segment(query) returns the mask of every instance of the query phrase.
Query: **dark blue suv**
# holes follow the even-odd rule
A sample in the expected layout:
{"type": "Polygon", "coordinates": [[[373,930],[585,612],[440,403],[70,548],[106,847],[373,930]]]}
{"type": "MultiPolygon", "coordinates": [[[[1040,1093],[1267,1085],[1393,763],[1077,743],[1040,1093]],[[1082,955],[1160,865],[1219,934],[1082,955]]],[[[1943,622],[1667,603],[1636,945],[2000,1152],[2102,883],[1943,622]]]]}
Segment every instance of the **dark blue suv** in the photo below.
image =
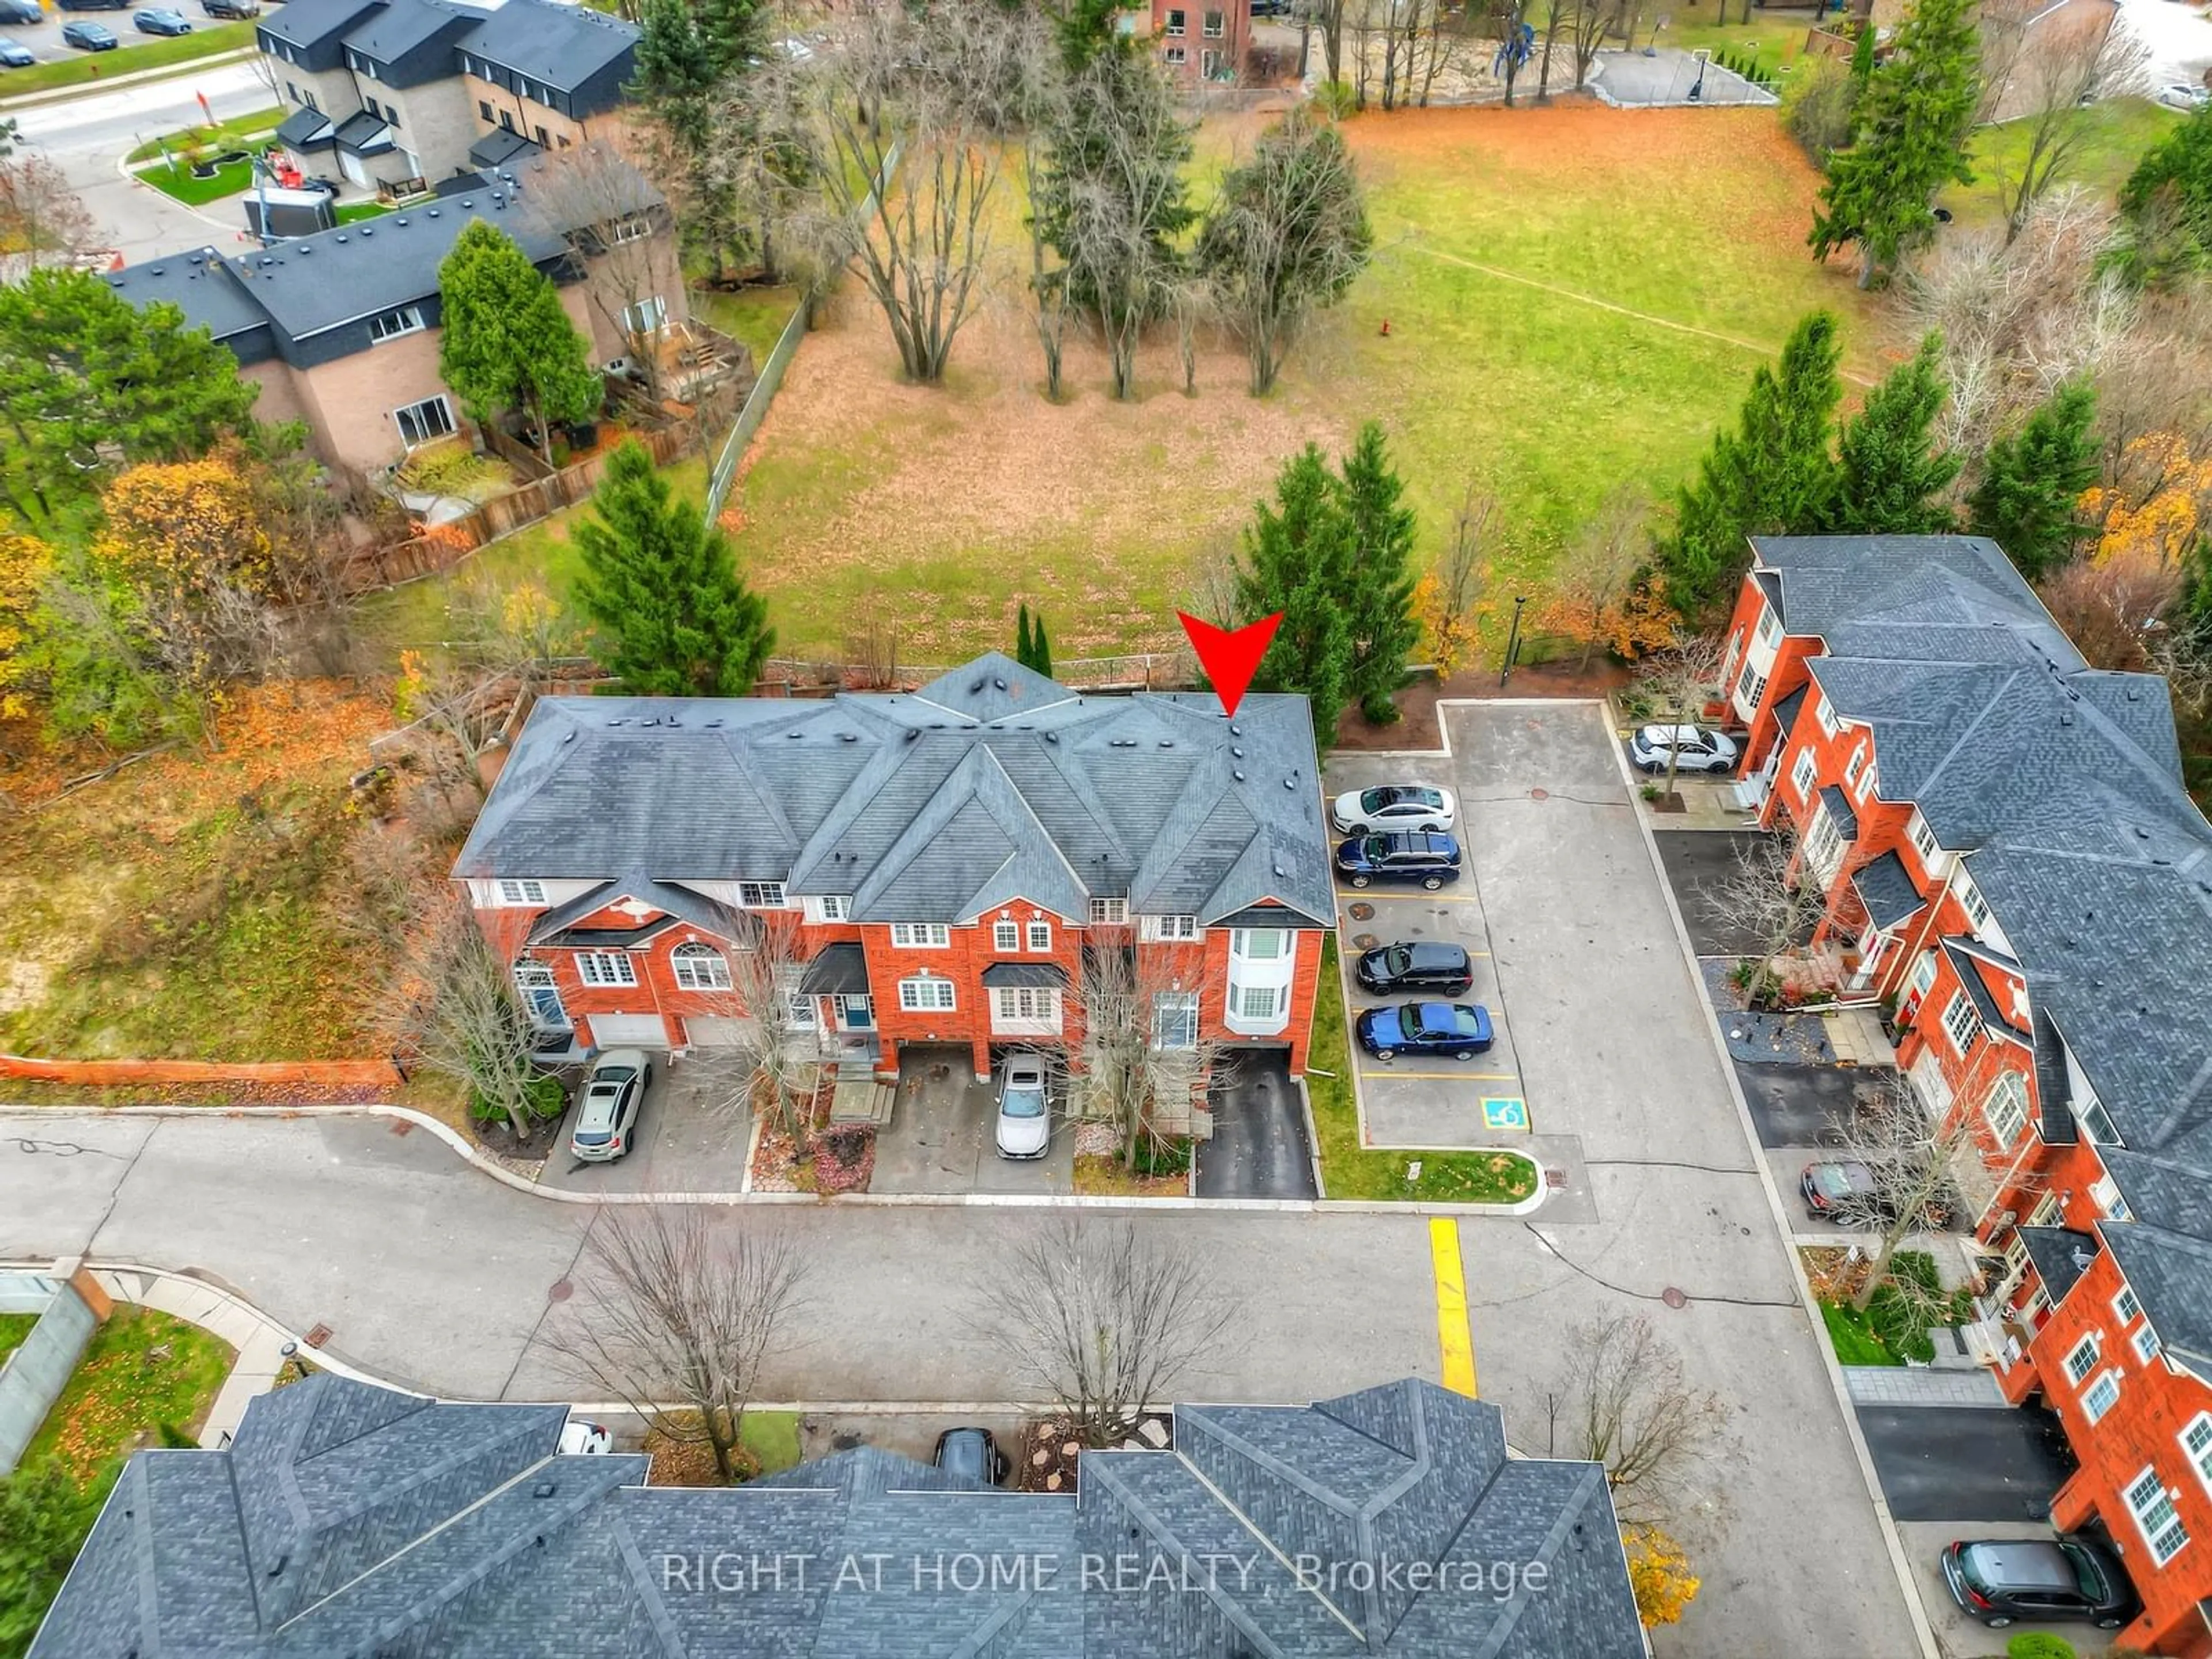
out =
{"type": "Polygon", "coordinates": [[[1460,877],[1462,854],[1456,838],[1446,833],[1393,832],[1352,837],[1340,845],[1334,860],[1338,874],[1349,886],[1361,890],[1376,883],[1416,883],[1431,891],[1460,877]]]}

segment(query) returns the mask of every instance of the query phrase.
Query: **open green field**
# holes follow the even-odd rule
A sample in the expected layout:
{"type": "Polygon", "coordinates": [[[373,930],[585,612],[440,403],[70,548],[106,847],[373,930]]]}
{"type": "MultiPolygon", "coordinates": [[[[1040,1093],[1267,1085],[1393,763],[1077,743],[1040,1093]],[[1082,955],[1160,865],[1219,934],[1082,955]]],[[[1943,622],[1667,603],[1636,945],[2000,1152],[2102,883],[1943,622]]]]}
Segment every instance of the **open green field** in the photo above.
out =
{"type": "MultiPolygon", "coordinates": [[[[1881,369],[1886,349],[1846,268],[1815,265],[1803,248],[1817,178],[1768,110],[1633,111],[1563,104],[1547,108],[1432,110],[1363,116],[1345,129],[1371,190],[1373,268],[1304,343],[1270,398],[1252,399],[1233,342],[1204,343],[1195,398],[1184,396],[1171,329],[1147,343],[1134,402],[1112,401],[1096,343],[1071,340],[1066,400],[1045,403],[1034,337],[1013,299],[1020,205],[1009,191],[999,213],[1000,292],[960,337],[945,386],[902,385],[881,318],[852,283],[805,343],[751,453],[729,517],[745,574],[767,593],[785,653],[839,659],[854,633],[872,623],[894,630],[902,660],[941,664],[1009,641],[1020,601],[1048,614],[1060,658],[1172,647],[1199,562],[1227,550],[1285,459],[1309,440],[1340,449],[1364,418],[1384,423],[1432,552],[1469,488],[1498,498],[1492,592],[1540,588],[1569,539],[1615,489],[1659,500],[1670,493],[1798,316],[1824,304],[1844,315],[1849,369],[1862,380],[1881,369]]],[[[556,521],[476,562],[539,568],[557,592],[565,583],[565,526],[556,521]]],[[[1225,159],[1261,130],[1252,117],[1210,121],[1192,168],[1201,202],[1225,159]]],[[[445,602],[432,591],[394,600],[405,641],[416,642],[445,602]]],[[[752,324],[723,312],[722,325],[747,338],[752,324]]]]}
{"type": "MultiPolygon", "coordinates": [[[[133,40],[130,48],[112,53],[73,53],[67,58],[42,62],[25,69],[8,70],[0,83],[0,98],[91,83],[141,71],[190,63],[215,55],[254,46],[256,26],[249,21],[198,27],[188,35],[133,40]]],[[[118,33],[131,39],[128,22],[108,20],[118,33]]]]}

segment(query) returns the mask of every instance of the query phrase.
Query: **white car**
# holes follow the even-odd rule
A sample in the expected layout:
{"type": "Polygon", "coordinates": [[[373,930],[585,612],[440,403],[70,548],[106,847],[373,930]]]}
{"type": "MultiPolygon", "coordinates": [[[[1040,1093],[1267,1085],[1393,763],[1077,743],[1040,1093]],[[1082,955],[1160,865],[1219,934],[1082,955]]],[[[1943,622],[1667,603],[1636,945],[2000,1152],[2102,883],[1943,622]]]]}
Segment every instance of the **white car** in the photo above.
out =
{"type": "Polygon", "coordinates": [[[1687,725],[1666,726],[1649,725],[1638,729],[1628,744],[1632,763],[1642,772],[1656,775],[1668,772],[1671,763],[1680,773],[1724,773],[1734,769],[1740,753],[1735,741],[1721,732],[1687,725]]]}
{"type": "Polygon", "coordinates": [[[2212,101],[2212,90],[2203,85],[2186,82],[2177,82],[2162,86],[2156,95],[2156,101],[2166,106],[2187,112],[2199,108],[2212,101]]]}
{"type": "Polygon", "coordinates": [[[580,1162],[607,1162],[622,1158],[631,1149],[641,1103],[653,1079],[652,1064],[640,1049],[622,1048],[605,1051],[594,1063],[586,1079],[570,1138],[570,1155],[580,1162]]]}
{"type": "Polygon", "coordinates": [[[1392,831],[1449,833],[1455,828],[1455,802],[1450,791],[1425,786],[1400,783],[1340,794],[1331,804],[1331,824],[1337,833],[1346,836],[1392,831]]]}
{"type": "Polygon", "coordinates": [[[1000,1157],[1030,1161],[1044,1156],[1049,1144],[1050,1127],[1048,1076],[1042,1058],[1031,1051],[1012,1054],[1006,1060],[1001,1082],[996,1128],[996,1147],[1000,1157]]]}
{"type": "Polygon", "coordinates": [[[602,1425],[573,1418],[562,1425],[557,1449],[562,1455],[582,1455],[607,1454],[611,1449],[611,1432],[602,1425]]]}

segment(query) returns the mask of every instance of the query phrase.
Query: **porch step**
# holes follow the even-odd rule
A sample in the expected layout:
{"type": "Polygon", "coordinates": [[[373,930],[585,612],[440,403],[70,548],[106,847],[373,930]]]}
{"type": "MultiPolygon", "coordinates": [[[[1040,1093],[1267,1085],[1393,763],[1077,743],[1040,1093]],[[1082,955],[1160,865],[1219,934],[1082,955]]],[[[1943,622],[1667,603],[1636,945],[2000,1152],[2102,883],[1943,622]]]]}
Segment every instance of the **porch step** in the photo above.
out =
{"type": "Polygon", "coordinates": [[[880,1127],[890,1123],[897,1091],[894,1084],[876,1080],[870,1067],[851,1076],[841,1065],[832,1099],[829,1121],[834,1126],[867,1124],[880,1127]]]}

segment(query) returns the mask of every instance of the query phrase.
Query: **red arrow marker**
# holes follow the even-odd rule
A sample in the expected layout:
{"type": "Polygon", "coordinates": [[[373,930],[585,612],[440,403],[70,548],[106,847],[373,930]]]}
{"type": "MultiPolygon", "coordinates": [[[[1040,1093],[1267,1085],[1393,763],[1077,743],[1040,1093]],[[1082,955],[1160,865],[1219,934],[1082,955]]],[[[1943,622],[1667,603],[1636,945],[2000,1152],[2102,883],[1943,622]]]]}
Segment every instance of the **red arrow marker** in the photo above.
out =
{"type": "Polygon", "coordinates": [[[1176,612],[1206,675],[1218,693],[1228,717],[1234,714],[1282,620],[1281,611],[1235,630],[1224,630],[1180,611],[1176,612]]]}

